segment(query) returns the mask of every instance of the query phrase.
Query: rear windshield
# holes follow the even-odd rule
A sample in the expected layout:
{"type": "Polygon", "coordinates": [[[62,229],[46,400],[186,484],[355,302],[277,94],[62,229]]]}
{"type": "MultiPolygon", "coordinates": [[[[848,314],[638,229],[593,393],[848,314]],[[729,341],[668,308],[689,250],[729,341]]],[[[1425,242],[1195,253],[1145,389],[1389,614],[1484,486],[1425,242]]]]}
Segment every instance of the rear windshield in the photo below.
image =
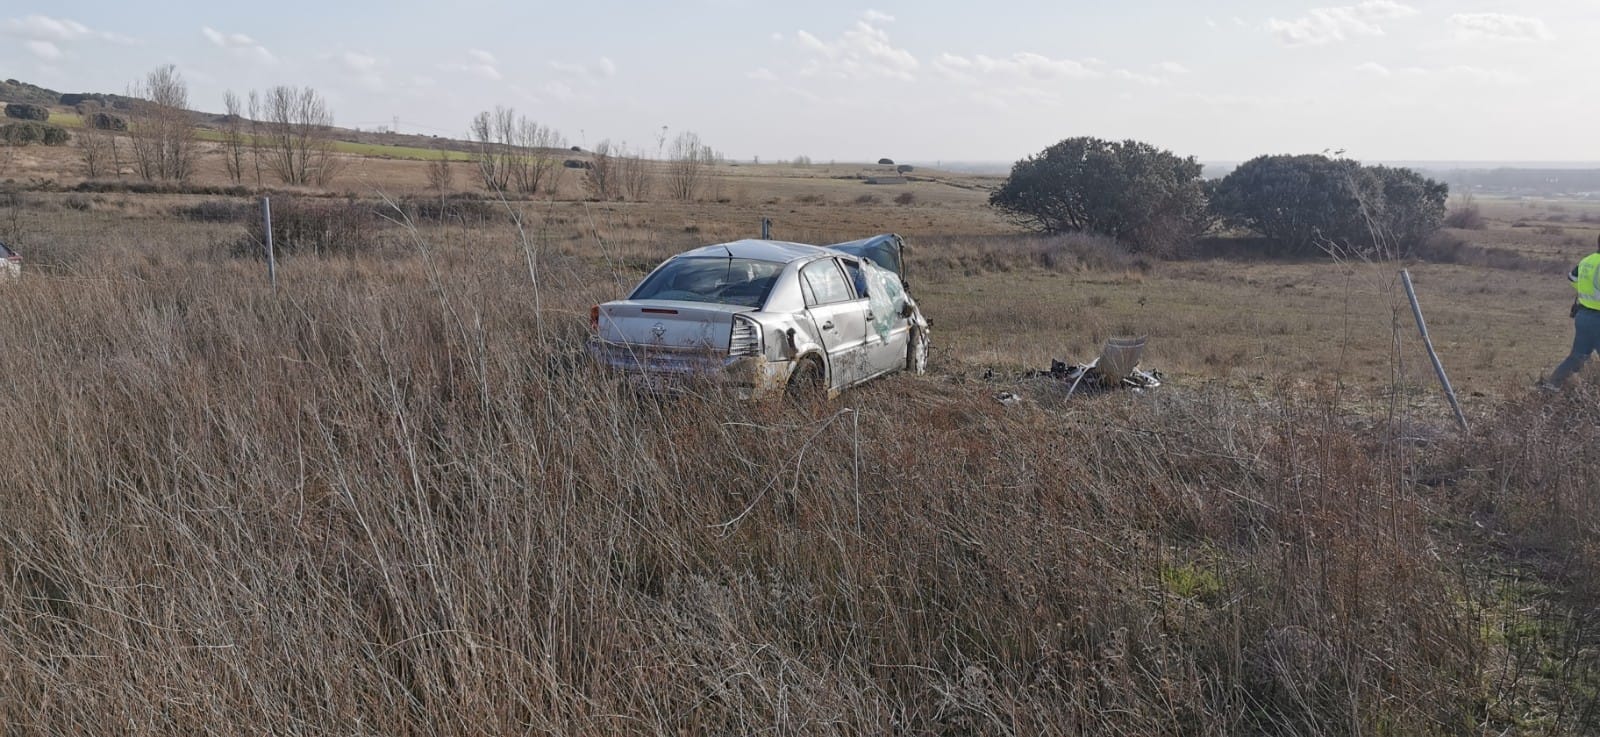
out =
{"type": "Polygon", "coordinates": [[[629,297],[633,300],[667,300],[716,303],[752,307],[761,307],[783,267],[782,263],[735,258],[695,257],[672,259],[648,277],[629,297]]]}

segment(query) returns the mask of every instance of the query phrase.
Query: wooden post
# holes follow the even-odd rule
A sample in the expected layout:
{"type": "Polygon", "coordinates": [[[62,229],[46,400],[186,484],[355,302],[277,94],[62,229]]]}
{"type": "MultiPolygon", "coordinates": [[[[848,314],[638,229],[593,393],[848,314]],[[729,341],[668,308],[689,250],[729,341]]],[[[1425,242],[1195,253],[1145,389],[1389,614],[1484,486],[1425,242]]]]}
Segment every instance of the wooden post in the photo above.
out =
{"type": "Polygon", "coordinates": [[[770,218],[762,218],[761,225],[761,240],[770,240],[771,222],[770,218]]]}
{"type": "Polygon", "coordinates": [[[1403,285],[1411,306],[1416,323],[1438,379],[1453,410],[1459,426],[1464,433],[1468,431],[1468,423],[1442,364],[1431,341],[1409,272],[1403,269],[1400,273],[1403,285]]]}
{"type": "Polygon", "coordinates": [[[262,196],[261,203],[265,237],[264,241],[265,253],[267,259],[269,275],[269,280],[274,291],[277,287],[275,253],[272,238],[272,225],[270,203],[270,197],[262,196]]]}

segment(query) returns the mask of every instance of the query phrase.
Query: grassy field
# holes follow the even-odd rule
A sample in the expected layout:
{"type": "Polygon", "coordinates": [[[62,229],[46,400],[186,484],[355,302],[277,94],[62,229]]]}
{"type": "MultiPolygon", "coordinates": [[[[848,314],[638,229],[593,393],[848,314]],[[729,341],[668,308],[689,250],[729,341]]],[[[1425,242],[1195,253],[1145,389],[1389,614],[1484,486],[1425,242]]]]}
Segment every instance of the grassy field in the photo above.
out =
{"type": "MultiPolygon", "coordinates": [[[[1590,438],[1596,383],[1555,398],[1531,393],[1531,381],[1566,352],[1567,267],[1594,247],[1588,204],[1481,201],[1486,227],[1452,232],[1445,259],[1407,264],[1272,260],[1221,246],[1169,261],[1144,258],[1097,239],[1028,237],[983,206],[988,180],[927,171],[927,180],[879,188],[855,178],[873,167],[724,166],[704,202],[582,202],[575,176],[557,187],[561,199],[488,206],[439,220],[379,210],[377,194],[421,195],[418,163],[354,157],[342,181],[350,197],[317,199],[365,223],[338,254],[286,257],[274,293],[258,260],[237,256],[255,218],[248,201],[188,195],[24,193],[0,204],[0,237],[26,254],[26,278],[0,287],[0,422],[7,493],[0,495],[0,721],[14,734],[1174,734],[1589,734],[1600,728],[1598,622],[1600,505],[1583,473],[1600,455],[1590,438]],[[892,230],[909,238],[911,286],[935,326],[931,375],[890,377],[823,406],[743,406],[713,397],[655,401],[588,369],[581,358],[588,305],[620,295],[661,258],[688,247],[753,235],[767,216],[781,238],[826,243],[892,230]],[[1148,361],[1169,383],[1151,394],[1064,398],[1064,386],[1023,375],[1055,358],[1087,360],[1109,334],[1149,334],[1148,361]],[[1436,391],[1394,276],[1411,268],[1443,358],[1467,403],[1473,431],[1457,433],[1436,391]]],[[[205,161],[200,181],[221,181],[217,162],[205,161]]],[[[37,173],[61,161],[30,152],[37,173]]]]}
{"type": "MultiPolygon", "coordinates": [[[[340,140],[333,143],[335,152],[353,157],[369,157],[398,159],[416,161],[430,161],[438,159],[441,153],[451,161],[463,162],[472,160],[471,155],[460,151],[429,149],[407,146],[397,146],[340,140]]],[[[72,112],[52,111],[48,123],[72,129],[82,128],[82,116],[72,112]]],[[[212,143],[219,143],[225,140],[223,131],[202,127],[196,130],[195,135],[199,140],[212,143]]]]}

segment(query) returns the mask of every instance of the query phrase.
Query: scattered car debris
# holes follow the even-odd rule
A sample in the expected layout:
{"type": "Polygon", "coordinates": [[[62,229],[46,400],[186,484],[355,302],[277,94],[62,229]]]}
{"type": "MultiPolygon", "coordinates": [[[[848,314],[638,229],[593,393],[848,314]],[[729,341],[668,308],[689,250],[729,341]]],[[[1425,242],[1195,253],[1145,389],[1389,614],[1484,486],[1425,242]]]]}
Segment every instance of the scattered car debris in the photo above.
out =
{"type": "Polygon", "coordinates": [[[1134,338],[1114,337],[1108,340],[1100,356],[1086,364],[1069,364],[1060,360],[1053,360],[1049,371],[1035,371],[1028,375],[1033,378],[1050,378],[1069,384],[1068,397],[1079,392],[1095,393],[1117,389],[1140,391],[1158,388],[1162,385],[1162,375],[1157,371],[1142,370],[1138,366],[1147,341],[1145,336],[1134,338]]]}
{"type": "Polygon", "coordinates": [[[1012,406],[1022,403],[1024,400],[1022,396],[1013,392],[1005,391],[1007,392],[1000,392],[994,395],[995,400],[1001,404],[1007,406],[1012,406]]]}
{"type": "MultiPolygon", "coordinates": [[[[1069,363],[1059,360],[1050,361],[1050,371],[1030,371],[1021,375],[1026,379],[1047,379],[1067,386],[1066,399],[1077,393],[1097,393],[1112,390],[1132,390],[1137,393],[1162,386],[1162,372],[1139,369],[1139,358],[1143,358],[1146,339],[1142,337],[1112,337],[1101,351],[1101,355],[1088,363],[1069,363]]],[[[995,401],[1009,406],[1027,401],[1015,392],[1001,392],[995,395],[995,401]]],[[[984,372],[984,379],[989,380],[996,376],[993,368],[984,372]]]]}

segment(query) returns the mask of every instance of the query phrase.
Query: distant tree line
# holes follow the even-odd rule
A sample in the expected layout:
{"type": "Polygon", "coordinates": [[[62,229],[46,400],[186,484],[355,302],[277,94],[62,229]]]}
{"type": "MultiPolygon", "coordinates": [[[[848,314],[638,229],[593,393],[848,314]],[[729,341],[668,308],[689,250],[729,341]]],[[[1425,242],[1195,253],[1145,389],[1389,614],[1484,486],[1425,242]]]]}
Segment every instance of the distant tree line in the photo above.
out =
{"type": "Polygon", "coordinates": [[[1168,255],[1218,226],[1259,234],[1283,253],[1331,252],[1370,258],[1391,258],[1410,254],[1442,226],[1449,187],[1409,169],[1363,165],[1353,160],[1323,155],[1276,155],[1254,158],[1220,180],[1208,182],[1201,178],[1201,165],[1192,157],[1181,157],[1147,143],[1080,137],[1067,139],[1016,163],[1004,184],[990,196],[990,204],[1031,229],[1046,233],[1085,232],[1110,236],[1137,251],[1168,255]]]}

